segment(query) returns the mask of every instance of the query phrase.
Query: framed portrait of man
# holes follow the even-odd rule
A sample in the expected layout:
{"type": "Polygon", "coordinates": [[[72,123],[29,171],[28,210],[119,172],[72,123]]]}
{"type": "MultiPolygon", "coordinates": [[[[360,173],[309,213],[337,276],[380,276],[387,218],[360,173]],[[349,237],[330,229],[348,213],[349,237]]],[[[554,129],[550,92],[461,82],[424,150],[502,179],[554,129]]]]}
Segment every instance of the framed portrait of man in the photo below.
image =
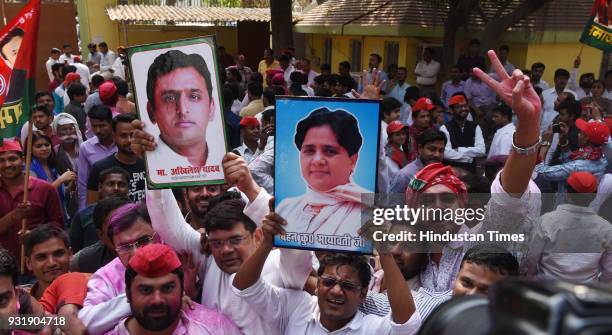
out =
{"type": "Polygon", "coordinates": [[[135,101],[139,117],[145,124],[145,130],[155,137],[156,149],[145,153],[146,173],[149,188],[162,188],[225,183],[221,164],[223,156],[228,150],[223,117],[219,78],[217,73],[216,46],[214,35],[197,38],[139,46],[128,48],[128,58],[134,85],[135,101]]]}
{"type": "Polygon", "coordinates": [[[376,187],[380,126],[379,101],[355,99],[278,97],[276,101],[276,117],[275,156],[275,211],[287,221],[286,234],[275,236],[275,246],[302,249],[352,252],[372,254],[373,243],[360,236],[358,231],[365,219],[362,215],[368,207],[366,199],[371,199],[376,187]]]}

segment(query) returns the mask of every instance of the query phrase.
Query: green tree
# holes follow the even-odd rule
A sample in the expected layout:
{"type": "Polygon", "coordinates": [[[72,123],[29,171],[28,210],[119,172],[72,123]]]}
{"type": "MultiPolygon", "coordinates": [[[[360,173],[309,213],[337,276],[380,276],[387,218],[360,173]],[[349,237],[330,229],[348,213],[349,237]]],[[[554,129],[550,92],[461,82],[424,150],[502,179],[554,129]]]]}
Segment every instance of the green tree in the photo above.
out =
{"type": "Polygon", "coordinates": [[[447,67],[454,63],[455,59],[456,36],[459,29],[467,27],[470,16],[477,15],[484,21],[485,26],[480,37],[482,49],[487,50],[490,46],[496,40],[506,31],[521,20],[525,18],[552,2],[552,0],[520,0],[517,4],[517,0],[424,0],[429,1],[442,11],[446,8],[446,18],[444,26],[444,35],[443,39],[444,47],[444,62],[447,67]],[[492,14],[486,14],[483,8],[492,6],[497,10],[492,14]]]}

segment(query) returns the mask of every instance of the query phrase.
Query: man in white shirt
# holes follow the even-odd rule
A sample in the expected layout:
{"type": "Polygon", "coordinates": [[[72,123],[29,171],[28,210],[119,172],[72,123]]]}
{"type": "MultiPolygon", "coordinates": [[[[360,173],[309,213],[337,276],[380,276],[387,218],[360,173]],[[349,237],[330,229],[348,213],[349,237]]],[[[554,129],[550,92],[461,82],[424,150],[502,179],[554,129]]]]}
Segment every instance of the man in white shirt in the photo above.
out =
{"type": "Polygon", "coordinates": [[[423,55],[423,59],[419,62],[417,64],[414,72],[416,76],[416,82],[420,89],[423,96],[434,96],[435,92],[435,87],[437,80],[437,76],[440,70],[440,63],[433,59],[434,53],[433,49],[428,47],[424,49],[423,55]]]}
{"type": "Polygon", "coordinates": [[[359,311],[359,306],[366,297],[371,276],[371,269],[365,258],[361,255],[337,253],[327,254],[320,259],[315,297],[302,290],[283,289],[276,287],[260,278],[269,254],[273,248],[274,235],[285,232],[280,224],[284,220],[274,213],[270,213],[264,220],[262,244],[243,265],[233,278],[232,284],[235,293],[250,305],[273,328],[284,334],[308,335],[313,334],[417,334],[421,320],[416,310],[411,292],[405,282],[404,278],[393,257],[387,250],[380,250],[380,261],[385,272],[385,279],[388,284],[388,293],[391,310],[387,316],[365,315],[359,311]]]}
{"type": "Polygon", "coordinates": [[[90,74],[89,67],[82,63],[81,60],[80,56],[75,56],[72,61],[74,61],[72,65],[76,67],[77,72],[80,76],[80,81],[87,90],[87,92],[89,92],[90,86],[90,74]]]}
{"type": "Polygon", "coordinates": [[[576,99],[579,100],[583,99],[583,98],[592,96],[591,89],[595,80],[595,76],[594,73],[585,73],[580,76],[579,82],[577,82],[578,73],[578,69],[581,63],[581,59],[579,55],[574,62],[574,66],[571,72],[570,77],[568,84],[569,89],[570,89],[576,93],[576,99]]]}
{"type": "Polygon", "coordinates": [[[549,89],[550,85],[545,81],[541,79],[545,70],[545,66],[542,62],[537,62],[532,64],[531,68],[531,72],[530,76],[531,82],[535,87],[540,87],[543,91],[549,89]]]}
{"type": "Polygon", "coordinates": [[[278,60],[281,67],[284,72],[283,75],[286,85],[287,88],[291,85],[290,74],[297,70],[295,68],[291,63],[291,60],[289,56],[285,54],[281,54],[278,60]]]}
{"type": "Polygon", "coordinates": [[[72,49],[71,45],[67,44],[66,44],[62,46],[63,53],[59,58],[59,62],[69,65],[73,63],[74,59],[75,56],[70,53],[72,53],[72,49]]]}
{"type": "Polygon", "coordinates": [[[497,129],[494,135],[487,158],[490,159],[494,156],[505,156],[509,155],[512,148],[513,135],[516,129],[512,121],[513,112],[507,105],[502,104],[493,109],[492,114],[492,120],[497,129]]]}
{"type": "Polygon", "coordinates": [[[98,45],[101,55],[100,67],[100,71],[105,71],[111,69],[113,64],[114,64],[116,57],[115,53],[113,51],[109,50],[108,46],[106,42],[102,42],[98,44],[98,45]]]}
{"type": "Polygon", "coordinates": [[[449,140],[446,144],[444,155],[444,159],[454,166],[462,167],[475,174],[476,163],[474,159],[486,155],[485,143],[480,126],[472,121],[466,120],[469,111],[466,99],[461,95],[456,95],[449,100],[449,108],[454,118],[440,127],[440,131],[444,133],[449,140]]]}
{"type": "Polygon", "coordinates": [[[45,64],[49,79],[50,82],[54,80],[54,77],[52,69],[52,65],[60,62],[59,57],[60,59],[61,52],[60,50],[56,48],[52,48],[51,51],[49,59],[47,60],[45,64]]]}
{"type": "Polygon", "coordinates": [[[545,131],[549,127],[553,120],[559,113],[555,110],[555,102],[560,94],[563,92],[571,93],[576,98],[576,93],[566,87],[569,80],[570,74],[566,69],[557,69],[554,76],[555,86],[542,92],[543,105],[542,108],[542,117],[540,126],[541,132],[545,131]]]}
{"type": "Polygon", "coordinates": [[[319,74],[311,69],[311,61],[306,58],[302,58],[299,63],[302,71],[307,78],[307,82],[305,86],[310,87],[314,84],[314,78],[318,76],[319,74]]]}
{"type": "Polygon", "coordinates": [[[558,279],[575,283],[588,283],[599,282],[609,285],[612,281],[612,248],[610,241],[612,234],[612,224],[600,217],[589,207],[589,203],[595,198],[597,188],[597,178],[589,172],[573,172],[566,181],[566,203],[559,205],[555,211],[544,214],[534,227],[529,252],[529,274],[535,274],[542,277],[558,279]]]}
{"type": "Polygon", "coordinates": [[[87,46],[89,53],[87,59],[87,64],[90,68],[90,72],[95,72],[99,70],[101,60],[102,56],[100,52],[98,52],[96,43],[90,42],[87,46]]]}
{"type": "Polygon", "coordinates": [[[406,82],[407,74],[407,69],[404,67],[399,67],[395,79],[391,85],[387,96],[394,98],[398,101],[404,104],[408,104],[404,101],[404,97],[406,93],[406,89],[411,86],[406,82]]]}

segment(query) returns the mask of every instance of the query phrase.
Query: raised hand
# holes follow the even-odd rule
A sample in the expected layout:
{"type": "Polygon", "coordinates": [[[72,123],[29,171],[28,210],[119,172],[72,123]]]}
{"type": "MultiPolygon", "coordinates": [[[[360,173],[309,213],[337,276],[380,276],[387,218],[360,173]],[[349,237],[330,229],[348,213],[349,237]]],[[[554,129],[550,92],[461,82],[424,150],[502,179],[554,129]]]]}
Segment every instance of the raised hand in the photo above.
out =
{"type": "Polygon", "coordinates": [[[264,237],[263,239],[263,243],[269,246],[272,246],[274,242],[274,236],[278,234],[284,235],[285,233],[283,226],[287,225],[287,221],[282,218],[281,216],[274,212],[274,196],[269,201],[269,207],[270,211],[268,215],[267,214],[262,222],[262,229],[264,237]]]}
{"type": "Polygon", "coordinates": [[[493,50],[489,50],[488,54],[492,67],[500,80],[496,80],[478,68],[473,69],[476,76],[490,87],[495,92],[507,103],[517,115],[519,121],[519,125],[527,125],[531,128],[535,129],[539,129],[541,106],[541,102],[539,97],[530,83],[530,79],[517,69],[509,76],[493,50]]]}
{"type": "Polygon", "coordinates": [[[131,150],[139,157],[143,159],[145,151],[152,151],[156,148],[156,144],[153,136],[145,131],[144,130],[144,122],[139,120],[132,121],[133,130],[131,144],[131,150]]]}
{"type": "Polygon", "coordinates": [[[362,78],[363,92],[361,94],[354,90],[352,90],[352,94],[359,99],[370,99],[377,100],[382,98],[380,92],[386,81],[379,82],[380,71],[376,69],[372,69],[372,82],[370,83],[367,78],[368,74],[368,71],[364,70],[362,74],[362,78]]]}

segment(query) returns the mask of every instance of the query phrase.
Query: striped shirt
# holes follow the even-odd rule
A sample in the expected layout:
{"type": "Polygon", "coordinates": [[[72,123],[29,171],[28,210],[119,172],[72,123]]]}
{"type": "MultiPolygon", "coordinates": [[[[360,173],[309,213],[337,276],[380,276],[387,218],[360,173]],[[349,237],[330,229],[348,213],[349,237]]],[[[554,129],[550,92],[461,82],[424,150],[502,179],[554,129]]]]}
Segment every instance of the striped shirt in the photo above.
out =
{"type": "MultiPolygon", "coordinates": [[[[411,290],[416,309],[420,316],[423,323],[434,309],[442,303],[451,299],[452,295],[452,290],[442,291],[432,291],[422,288],[416,291],[411,290]]],[[[386,294],[368,291],[368,294],[360,306],[359,310],[365,314],[372,314],[380,316],[385,316],[391,311],[391,307],[388,298],[386,294]]]]}

